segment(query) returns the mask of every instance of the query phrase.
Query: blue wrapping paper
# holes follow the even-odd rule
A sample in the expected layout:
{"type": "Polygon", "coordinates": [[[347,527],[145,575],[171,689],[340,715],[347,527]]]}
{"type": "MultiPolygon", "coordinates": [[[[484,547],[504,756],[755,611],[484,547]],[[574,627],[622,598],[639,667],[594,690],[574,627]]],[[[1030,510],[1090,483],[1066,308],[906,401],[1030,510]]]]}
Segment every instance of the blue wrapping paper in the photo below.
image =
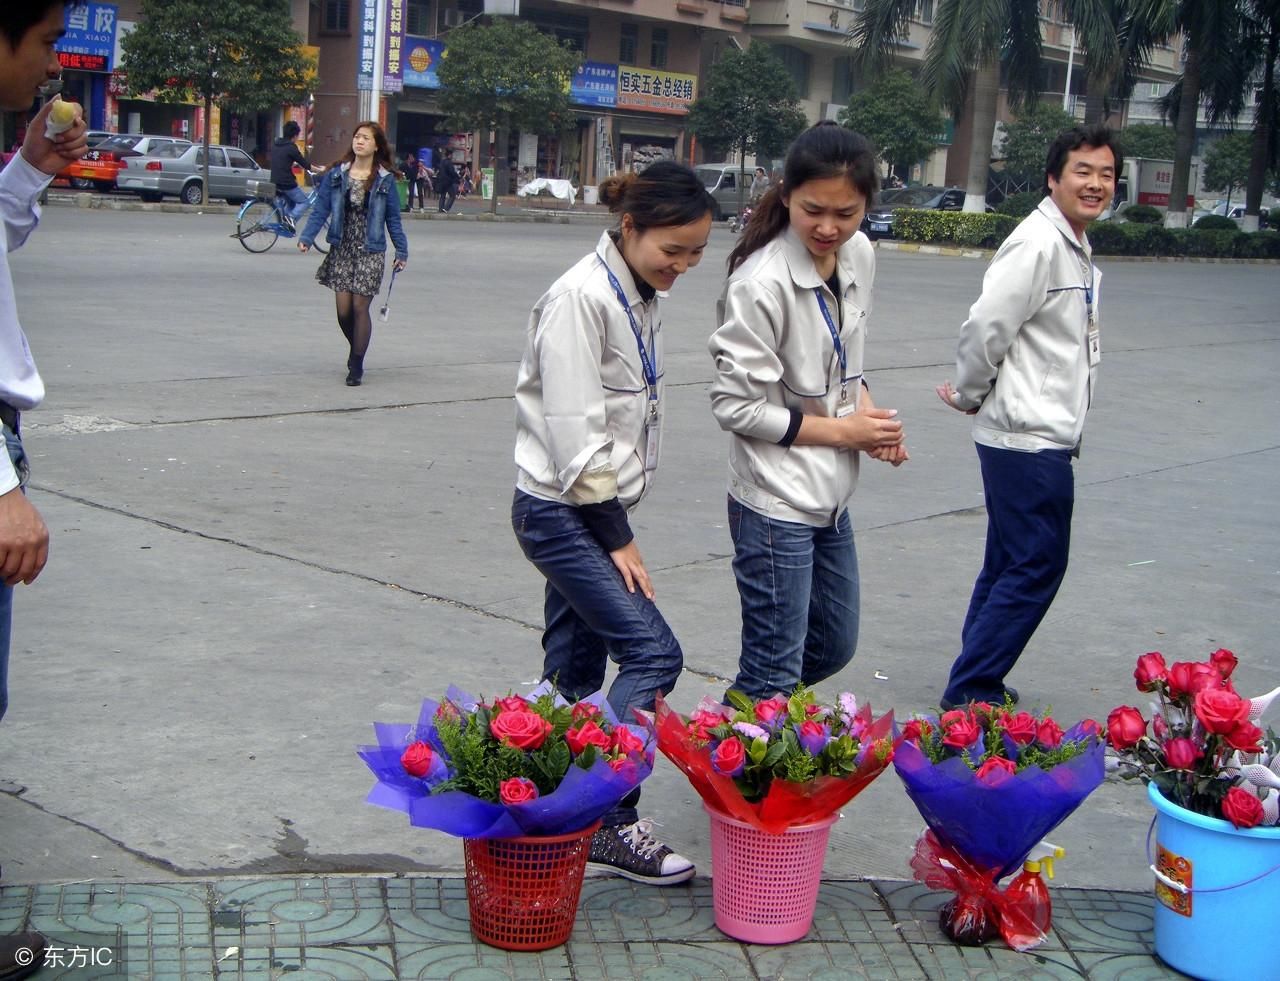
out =
{"type": "MultiPolygon", "coordinates": [[[[378,779],[366,802],[406,813],[412,826],[433,828],[461,838],[508,838],[524,836],[553,836],[581,830],[596,822],[652,772],[654,735],[650,726],[625,725],[646,744],[645,752],[634,757],[635,764],[617,772],[599,757],[588,770],[572,764],[555,791],[526,802],[509,805],[485,801],[457,790],[433,794],[432,788],[450,777],[448,761],[435,729],[435,716],[440,703],[427,698],[422,704],[417,724],[374,723],[377,744],[359,747],[358,754],[378,779]],[[418,740],[428,743],[434,751],[431,771],[421,779],[406,773],[400,759],[407,745],[418,740]]],[[[477,699],[451,685],[445,697],[465,713],[476,707],[477,699]]],[[[600,692],[581,700],[596,705],[613,726],[622,726],[600,692]]],[[[525,697],[532,701],[551,688],[546,682],[525,697]]]]}
{"type": "MultiPolygon", "coordinates": [[[[902,740],[892,762],[908,794],[929,827],[941,841],[977,865],[993,871],[995,882],[1019,867],[1033,846],[1064,820],[1100,784],[1104,776],[1104,748],[1101,739],[1094,738],[1083,753],[1046,771],[1033,765],[1015,774],[997,773],[979,780],[963,759],[954,756],[935,765],[912,741],[902,740]]],[[[1085,732],[1077,726],[1064,735],[1065,740],[1085,739],[1085,732]]]]}

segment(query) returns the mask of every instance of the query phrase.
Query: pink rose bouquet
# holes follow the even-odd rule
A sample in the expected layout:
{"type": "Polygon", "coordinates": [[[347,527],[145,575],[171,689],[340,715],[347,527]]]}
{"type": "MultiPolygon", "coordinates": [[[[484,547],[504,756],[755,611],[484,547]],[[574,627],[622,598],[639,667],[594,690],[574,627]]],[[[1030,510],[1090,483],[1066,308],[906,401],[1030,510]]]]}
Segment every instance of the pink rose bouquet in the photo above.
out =
{"type": "Polygon", "coordinates": [[[1206,661],[1168,664],[1158,651],[1139,656],[1134,676],[1138,691],[1151,695],[1149,722],[1138,707],[1123,705],[1113,710],[1106,721],[1110,765],[1124,777],[1154,784],[1167,801],[1197,813],[1226,820],[1239,828],[1280,825],[1280,741],[1272,730],[1264,732],[1259,723],[1263,714],[1280,692],[1280,687],[1252,699],[1237,694],[1232,678],[1239,660],[1228,650],[1218,649],[1206,661]]]}
{"type": "Polygon", "coordinates": [[[873,720],[870,705],[859,706],[853,694],[844,692],[833,706],[819,705],[813,692],[800,685],[792,695],[755,701],[731,691],[732,707],[705,698],[688,718],[680,715],[659,698],[656,705],[657,746],[688,776],[692,785],[709,807],[719,812],[775,834],[831,815],[855,796],[886,768],[894,753],[892,712],[873,720]]]}
{"type": "Polygon", "coordinates": [[[645,724],[629,725],[619,722],[600,692],[570,705],[547,682],[526,696],[512,695],[487,703],[451,686],[443,701],[424,700],[417,725],[375,723],[377,745],[360,747],[359,754],[378,779],[367,802],[407,812],[411,823],[466,838],[502,838],[567,834],[590,826],[650,774],[654,760],[653,731],[645,724]]]}

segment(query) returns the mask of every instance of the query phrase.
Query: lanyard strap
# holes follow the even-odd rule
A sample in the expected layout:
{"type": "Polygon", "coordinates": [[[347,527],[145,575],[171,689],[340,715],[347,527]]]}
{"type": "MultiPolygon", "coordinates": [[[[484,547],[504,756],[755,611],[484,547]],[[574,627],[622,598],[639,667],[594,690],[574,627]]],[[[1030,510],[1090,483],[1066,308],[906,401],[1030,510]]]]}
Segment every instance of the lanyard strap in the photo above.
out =
{"type": "Polygon", "coordinates": [[[814,292],[823,317],[829,329],[833,342],[834,348],[838,358],[840,367],[841,399],[847,399],[847,354],[824,297],[821,287],[815,287],[814,292]]]}
{"type": "Polygon", "coordinates": [[[651,414],[655,411],[658,400],[657,375],[654,365],[644,344],[642,329],[636,319],[621,284],[614,273],[603,260],[600,260],[612,287],[629,321],[635,337],[649,398],[651,414]]]}
{"type": "Polygon", "coordinates": [[[1091,327],[1094,321],[1093,309],[1094,291],[1094,267],[1091,258],[1081,262],[1082,275],[1087,279],[1084,286],[1087,314],[1087,325],[1091,327]]]}

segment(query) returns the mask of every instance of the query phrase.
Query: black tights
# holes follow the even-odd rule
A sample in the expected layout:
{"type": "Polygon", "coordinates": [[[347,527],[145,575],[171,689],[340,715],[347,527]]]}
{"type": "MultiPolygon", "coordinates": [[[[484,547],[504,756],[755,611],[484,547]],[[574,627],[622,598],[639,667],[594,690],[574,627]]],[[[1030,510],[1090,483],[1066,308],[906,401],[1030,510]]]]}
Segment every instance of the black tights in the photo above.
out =
{"type": "Polygon", "coordinates": [[[352,359],[362,364],[371,339],[372,328],[370,310],[373,297],[347,292],[335,292],[338,324],[350,347],[350,354],[352,359]]]}

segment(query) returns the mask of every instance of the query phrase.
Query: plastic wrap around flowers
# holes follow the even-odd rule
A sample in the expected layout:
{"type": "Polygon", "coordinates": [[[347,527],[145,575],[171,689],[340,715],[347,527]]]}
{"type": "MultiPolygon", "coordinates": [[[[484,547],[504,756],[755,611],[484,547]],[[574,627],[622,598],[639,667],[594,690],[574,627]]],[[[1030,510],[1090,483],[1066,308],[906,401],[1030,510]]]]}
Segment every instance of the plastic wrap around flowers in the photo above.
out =
{"type": "Polygon", "coordinates": [[[892,711],[873,721],[870,705],[859,707],[853,694],[844,693],[834,707],[818,706],[812,692],[801,687],[789,698],[778,697],[754,702],[734,691],[735,709],[704,699],[687,719],[669,708],[660,697],[655,705],[658,746],[687,776],[708,807],[774,835],[829,816],[853,798],[884,770],[894,753],[892,711]]]}
{"type": "Polygon", "coordinates": [[[1049,716],[1039,718],[1027,712],[1013,712],[1011,707],[976,703],[965,708],[911,720],[903,729],[903,740],[893,762],[910,798],[939,840],[999,880],[1019,866],[1035,844],[1061,822],[1100,784],[1104,776],[1104,750],[1099,723],[1087,719],[1065,731],[1049,716]]]}
{"type": "Polygon", "coordinates": [[[571,705],[544,682],[526,697],[512,695],[487,704],[451,685],[443,701],[424,700],[417,724],[375,723],[377,745],[360,747],[358,753],[378,779],[366,801],[408,814],[411,825],[432,828],[463,838],[506,838],[565,834],[589,827],[650,774],[654,760],[652,728],[620,723],[600,692],[571,705]]]}

